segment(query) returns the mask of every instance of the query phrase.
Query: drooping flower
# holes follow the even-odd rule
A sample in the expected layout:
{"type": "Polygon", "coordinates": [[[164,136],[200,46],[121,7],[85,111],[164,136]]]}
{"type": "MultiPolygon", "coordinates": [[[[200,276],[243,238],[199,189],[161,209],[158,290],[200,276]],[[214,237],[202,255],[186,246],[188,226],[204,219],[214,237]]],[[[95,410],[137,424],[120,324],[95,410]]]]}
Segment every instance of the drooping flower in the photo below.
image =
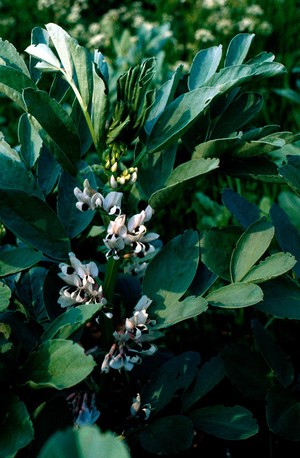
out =
{"type": "Polygon", "coordinates": [[[94,392],[89,399],[89,395],[85,392],[86,393],[73,393],[68,396],[67,400],[71,407],[73,417],[74,425],[79,426],[93,425],[98,419],[100,415],[100,411],[97,408],[95,403],[96,401],[96,396],[94,392]]]}
{"type": "Polygon", "coordinates": [[[123,193],[119,192],[113,191],[107,194],[105,198],[103,195],[92,188],[88,180],[89,179],[85,179],[83,185],[84,183],[84,188],[82,192],[78,187],[74,187],[74,194],[77,199],[76,206],[80,211],[94,210],[97,208],[101,208],[110,215],[121,215],[121,204],[123,193]]]}
{"type": "Polygon", "coordinates": [[[147,403],[142,406],[141,401],[141,397],[139,393],[137,393],[136,397],[132,399],[132,404],[130,408],[130,412],[133,417],[143,417],[144,420],[148,420],[149,417],[151,413],[151,404],[147,403]]]}
{"type": "Polygon", "coordinates": [[[135,364],[141,363],[142,359],[142,355],[153,355],[157,350],[156,345],[150,343],[147,341],[152,339],[148,326],[155,324],[155,321],[149,319],[146,310],[152,302],[145,294],[138,302],[134,309],[134,315],[130,318],[126,318],[123,325],[119,330],[114,332],[113,335],[115,341],[111,347],[110,351],[105,356],[101,367],[101,371],[106,373],[113,369],[121,370],[123,368],[128,371],[132,370],[135,364]]]}
{"type": "Polygon", "coordinates": [[[85,264],[81,263],[72,251],[69,255],[70,264],[64,263],[60,263],[59,266],[61,270],[57,275],[69,286],[65,286],[60,289],[58,302],[63,308],[70,307],[77,304],[89,303],[93,303],[105,306],[107,302],[103,295],[102,285],[98,285],[96,279],[98,276],[98,267],[93,261],[85,264]]]}

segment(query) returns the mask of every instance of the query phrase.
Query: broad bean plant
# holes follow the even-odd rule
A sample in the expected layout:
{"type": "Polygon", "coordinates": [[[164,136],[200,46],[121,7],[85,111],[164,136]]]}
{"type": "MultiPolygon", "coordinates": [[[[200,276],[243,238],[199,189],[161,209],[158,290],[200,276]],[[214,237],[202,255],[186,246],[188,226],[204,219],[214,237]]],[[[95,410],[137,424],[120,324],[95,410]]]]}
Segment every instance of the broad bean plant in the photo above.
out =
{"type": "Polygon", "coordinates": [[[225,52],[221,45],[199,50],[187,73],[180,64],[160,88],[153,84],[156,66],[156,57],[147,58],[118,77],[115,88],[111,89],[108,64],[103,53],[86,49],[55,23],[32,30],[31,43],[21,54],[7,41],[0,40],[0,92],[21,109],[18,124],[18,145],[9,145],[2,135],[0,142],[0,208],[1,232],[0,265],[1,422],[0,457],[131,457],[184,453],[197,448],[201,456],[201,441],[207,436],[230,443],[266,433],[294,441],[299,440],[299,390],[296,367],[271,333],[273,321],[299,320],[299,230],[290,215],[291,207],[300,210],[299,154],[295,145],[300,135],[280,131],[278,124],[256,126],[253,120],[264,104],[261,94],[253,90],[261,80],[281,76],[287,71],[269,51],[247,58],[255,34],[242,33],[234,36],[225,52]],[[229,186],[216,191],[231,216],[230,224],[200,231],[190,227],[171,238],[168,229],[177,225],[170,214],[157,224],[161,210],[185,199],[185,190],[199,189],[199,183],[223,183],[218,177],[276,184],[287,192],[283,201],[264,210],[229,186]],[[186,334],[192,331],[194,325],[221,310],[237,319],[251,310],[249,345],[240,342],[212,350],[208,358],[203,358],[201,347],[175,353],[165,338],[185,323],[186,334]],[[215,399],[210,393],[229,383],[241,402],[231,402],[221,389],[215,399]],[[251,399],[260,404],[266,416],[251,408],[251,399]]]}

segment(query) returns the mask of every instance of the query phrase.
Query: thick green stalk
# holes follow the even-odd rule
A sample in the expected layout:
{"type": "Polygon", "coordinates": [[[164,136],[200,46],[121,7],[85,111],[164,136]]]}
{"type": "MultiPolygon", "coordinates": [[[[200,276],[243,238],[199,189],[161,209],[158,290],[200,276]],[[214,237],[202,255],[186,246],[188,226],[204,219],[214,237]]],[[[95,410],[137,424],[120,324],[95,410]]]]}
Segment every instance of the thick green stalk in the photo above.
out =
{"type": "MultiPolygon", "coordinates": [[[[108,303],[112,303],[115,289],[117,273],[118,273],[119,261],[114,259],[112,257],[108,260],[103,286],[103,294],[108,303]]],[[[103,347],[105,350],[109,350],[113,342],[112,332],[114,331],[112,319],[108,318],[103,314],[101,314],[100,322],[101,328],[103,347]]]]}

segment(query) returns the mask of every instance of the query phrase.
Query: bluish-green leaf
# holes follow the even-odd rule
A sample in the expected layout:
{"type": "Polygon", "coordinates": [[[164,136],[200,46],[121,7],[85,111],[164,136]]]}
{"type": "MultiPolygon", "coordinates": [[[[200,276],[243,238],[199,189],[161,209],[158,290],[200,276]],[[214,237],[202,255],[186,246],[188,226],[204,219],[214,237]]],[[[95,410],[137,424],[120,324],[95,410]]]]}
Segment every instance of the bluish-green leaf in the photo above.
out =
{"type": "Polygon", "coordinates": [[[260,209],[254,204],[236,192],[229,188],[227,188],[222,191],[222,200],[228,209],[236,219],[243,227],[245,229],[260,218],[260,209]]]}
{"type": "Polygon", "coordinates": [[[241,308],[250,306],[262,301],[263,297],[263,293],[262,289],[258,286],[254,284],[238,283],[233,283],[212,291],[205,298],[210,305],[213,306],[225,308],[241,308]]]}
{"type": "Polygon", "coordinates": [[[59,390],[71,387],[83,381],[92,371],[96,364],[91,355],[85,355],[84,349],[79,345],[70,340],[58,339],[54,339],[43,343],[30,355],[23,368],[23,374],[24,380],[30,387],[38,389],[45,388],[55,388],[59,390]]]}
{"type": "Polygon", "coordinates": [[[213,46],[209,48],[205,49],[199,51],[194,58],[191,66],[190,73],[188,79],[188,86],[190,91],[204,85],[206,81],[215,73],[220,63],[222,55],[222,45],[217,46],[213,46]]]}
{"type": "Polygon", "coordinates": [[[52,208],[45,202],[35,196],[19,190],[0,190],[0,218],[6,227],[12,231],[19,238],[36,249],[41,251],[48,256],[58,260],[66,259],[70,250],[70,242],[63,227],[52,208]]]}
{"type": "Polygon", "coordinates": [[[42,145],[42,140],[30,122],[26,113],[24,113],[20,118],[18,128],[18,132],[19,140],[21,144],[21,148],[20,153],[28,169],[31,169],[35,164],[39,156],[42,145]]]}
{"type": "Polygon", "coordinates": [[[0,440],[0,458],[13,458],[19,450],[28,445],[34,438],[34,431],[28,411],[25,404],[16,396],[6,392],[4,404],[2,400],[2,420],[0,440]]]}
{"type": "Polygon", "coordinates": [[[203,87],[205,88],[198,88],[180,96],[170,103],[158,118],[151,131],[147,145],[148,152],[151,153],[162,150],[179,139],[204,111],[211,101],[219,92],[219,90],[213,87],[209,88],[203,87]]]}
{"type": "Polygon", "coordinates": [[[275,230],[272,224],[264,218],[261,219],[251,224],[248,228],[242,235],[238,241],[232,255],[230,266],[231,276],[234,282],[238,282],[242,280],[244,276],[248,273],[252,266],[258,261],[268,248],[271,242],[275,232],[275,230]]]}
{"type": "Polygon", "coordinates": [[[293,393],[280,387],[275,387],[270,390],[267,396],[266,415],[268,426],[271,432],[282,437],[286,440],[293,441],[300,441],[300,406],[299,397],[293,393]]]}
{"type": "Polygon", "coordinates": [[[89,211],[83,212],[79,211],[76,205],[77,200],[74,194],[74,188],[77,187],[83,189],[82,180],[87,178],[92,186],[96,186],[95,178],[91,168],[87,167],[80,175],[80,183],[77,176],[76,178],[65,172],[60,177],[58,189],[58,199],[57,204],[58,216],[70,238],[74,238],[84,230],[91,222],[95,213],[94,211],[89,211]]]}
{"type": "MultiPolygon", "coordinates": [[[[17,51],[13,44],[5,40],[0,39],[0,54],[1,58],[5,63],[6,66],[11,67],[18,70],[23,73],[29,77],[30,75],[28,69],[24,60],[17,51]]],[[[3,65],[1,62],[1,66],[3,65]]]]}
{"type": "Polygon", "coordinates": [[[201,143],[195,147],[193,154],[192,159],[198,159],[202,157],[205,158],[216,158],[224,156],[228,154],[230,157],[232,150],[239,141],[239,137],[234,137],[232,138],[223,138],[210,140],[205,142],[201,143]]]}
{"type": "Polygon", "coordinates": [[[252,323],[253,332],[259,349],[264,359],[269,366],[275,374],[279,382],[285,387],[289,386],[293,382],[294,376],[294,369],[292,364],[289,360],[288,356],[280,346],[274,340],[268,332],[260,322],[256,320],[253,320],[252,323]]]}
{"type": "Polygon", "coordinates": [[[274,203],[271,208],[270,213],[271,218],[273,223],[275,227],[275,233],[277,241],[279,245],[283,252],[288,252],[295,256],[297,262],[292,269],[298,278],[300,275],[300,242],[299,233],[290,221],[285,211],[278,205],[274,203]]]}
{"type": "Polygon", "coordinates": [[[225,59],[224,66],[225,67],[242,64],[247,55],[250,48],[253,40],[255,36],[255,34],[244,33],[240,33],[233,37],[228,46],[225,59]]]}
{"type": "Polygon", "coordinates": [[[60,175],[62,171],[61,167],[54,157],[47,148],[43,145],[40,155],[37,161],[37,180],[41,188],[46,196],[50,194],[57,182],[60,175]]]}
{"type": "Polygon", "coordinates": [[[187,411],[194,404],[209,392],[217,385],[221,382],[225,375],[225,372],[223,362],[219,355],[212,358],[204,364],[199,370],[194,381],[191,385],[188,390],[185,391],[182,397],[182,401],[183,411],[187,411]]]}
{"type": "Polygon", "coordinates": [[[155,123],[168,104],[172,101],[180,79],[182,72],[183,65],[180,65],[173,74],[170,80],[166,82],[157,90],[155,100],[149,112],[149,114],[144,126],[147,135],[150,135],[152,129],[155,123]]]}
{"type": "Polygon", "coordinates": [[[156,328],[160,329],[172,326],[177,323],[193,317],[205,312],[208,307],[207,301],[203,297],[189,296],[181,301],[175,301],[167,306],[163,303],[159,305],[154,306],[151,310],[152,314],[155,311],[156,328]]]}
{"type": "Polygon", "coordinates": [[[130,458],[130,453],[124,441],[109,431],[102,433],[97,426],[84,426],[77,429],[69,428],[62,431],[58,431],[51,436],[40,451],[37,458],[97,458],[130,458]]]}
{"type": "Polygon", "coordinates": [[[297,261],[294,256],[289,253],[284,253],[280,252],[272,255],[268,257],[250,269],[246,275],[242,279],[243,282],[249,282],[260,283],[271,279],[277,277],[286,273],[293,268],[297,261]]]}
{"type": "Polygon", "coordinates": [[[96,147],[105,145],[105,137],[106,139],[105,130],[106,124],[109,112],[109,102],[106,85],[102,78],[96,73],[94,64],[92,68],[93,74],[93,88],[91,104],[91,119],[94,131],[96,147]]]}
{"type": "Polygon", "coordinates": [[[272,385],[274,378],[273,373],[264,360],[259,352],[252,350],[245,344],[236,344],[226,348],[222,352],[222,357],[226,373],[232,384],[236,385],[239,391],[246,396],[259,400],[264,400],[268,390],[272,385]]]}
{"type": "Polygon", "coordinates": [[[170,416],[166,416],[152,422],[141,432],[140,437],[141,445],[146,452],[157,455],[158,454],[174,454],[188,450],[191,448],[194,434],[193,425],[192,421],[189,418],[182,415],[172,415],[170,416]]]}
{"type": "Polygon", "coordinates": [[[242,85],[249,82],[264,78],[268,78],[280,75],[286,73],[286,68],[282,64],[275,62],[266,62],[259,64],[251,64],[253,65],[245,64],[235,65],[221,69],[220,71],[216,73],[205,83],[207,87],[213,87],[217,89],[221,92],[225,92],[234,87],[242,85]]]}
{"type": "Polygon", "coordinates": [[[20,247],[4,251],[0,251],[0,276],[10,275],[28,268],[32,266],[40,261],[42,257],[42,253],[27,247],[20,247]]]}
{"type": "Polygon", "coordinates": [[[24,110],[26,110],[26,106],[22,97],[22,93],[25,88],[36,88],[35,83],[24,73],[12,67],[0,65],[0,92],[4,94],[12,100],[19,106],[24,110]]]}
{"type": "Polygon", "coordinates": [[[141,393],[141,398],[143,403],[150,403],[155,412],[157,412],[169,404],[175,394],[180,390],[187,389],[195,376],[198,366],[200,363],[200,357],[199,353],[190,351],[172,358],[155,371],[151,377],[150,382],[143,386],[141,393]]]}
{"type": "Polygon", "coordinates": [[[1,282],[0,283],[0,312],[1,312],[5,311],[9,304],[10,299],[11,295],[11,291],[9,287],[5,284],[1,282]]]}
{"type": "Polygon", "coordinates": [[[59,103],[52,99],[45,91],[36,91],[32,89],[25,89],[23,96],[28,111],[35,119],[37,122],[33,123],[46,145],[51,151],[64,170],[74,175],[77,173],[77,165],[80,159],[80,143],[77,130],[71,118],[59,103]]]}
{"type": "Polygon", "coordinates": [[[284,318],[296,320],[300,320],[300,289],[297,283],[282,277],[275,280],[269,281],[261,285],[264,295],[264,301],[257,305],[256,308],[261,311],[279,318],[284,318]]]}
{"type": "Polygon", "coordinates": [[[152,260],[147,268],[143,281],[143,292],[155,302],[150,306],[153,313],[161,308],[161,303],[166,308],[170,307],[181,298],[188,288],[193,279],[197,269],[199,254],[199,240],[198,233],[192,230],[189,230],[171,240],[152,260]],[[158,276],[157,272],[161,273],[158,276]]]}
{"type": "Polygon", "coordinates": [[[287,158],[287,164],[282,165],[278,170],[280,175],[283,176],[292,189],[296,191],[299,196],[300,192],[300,180],[299,176],[300,170],[300,160],[299,156],[288,155],[287,158]]]}
{"type": "Polygon", "coordinates": [[[240,227],[236,226],[229,226],[222,228],[213,228],[206,232],[201,239],[200,243],[201,249],[201,261],[215,274],[226,280],[230,281],[230,275],[229,268],[232,252],[242,232],[240,227]]]}
{"type": "Polygon", "coordinates": [[[50,339],[66,339],[69,337],[95,315],[100,309],[100,304],[85,304],[66,310],[53,321],[51,323],[41,337],[42,342],[46,341],[50,339]]]}
{"type": "Polygon", "coordinates": [[[0,189],[6,190],[13,189],[22,190],[37,196],[43,199],[43,194],[41,190],[38,186],[32,172],[28,170],[17,152],[6,143],[3,138],[0,138],[0,161],[1,165],[0,184],[0,189]]]}
{"type": "Polygon", "coordinates": [[[244,407],[237,405],[231,407],[220,405],[205,407],[192,412],[190,416],[196,429],[207,433],[222,439],[229,440],[244,440],[258,433],[259,428],[257,422],[250,411],[244,407]]]}
{"type": "Polygon", "coordinates": [[[178,193],[182,190],[183,186],[190,181],[219,167],[219,159],[216,158],[212,159],[207,159],[201,158],[199,159],[195,159],[184,163],[175,168],[166,181],[164,187],[154,192],[149,199],[149,204],[154,208],[164,205],[176,197],[178,193]]]}

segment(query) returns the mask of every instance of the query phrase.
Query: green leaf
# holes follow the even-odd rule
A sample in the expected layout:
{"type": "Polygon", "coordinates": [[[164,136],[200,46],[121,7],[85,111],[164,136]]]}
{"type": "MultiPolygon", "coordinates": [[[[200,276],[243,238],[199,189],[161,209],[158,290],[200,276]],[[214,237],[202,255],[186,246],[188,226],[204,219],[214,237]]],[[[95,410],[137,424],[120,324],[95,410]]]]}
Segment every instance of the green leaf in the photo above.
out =
{"type": "Polygon", "coordinates": [[[236,99],[235,98],[220,116],[215,124],[211,134],[211,138],[217,138],[228,137],[246,126],[262,108],[263,102],[263,98],[260,94],[252,93],[253,92],[240,94],[236,99]]]}
{"type": "Polygon", "coordinates": [[[254,140],[250,139],[246,142],[242,142],[234,150],[232,154],[233,158],[250,158],[256,156],[266,155],[271,152],[282,148],[286,145],[295,141],[297,137],[289,132],[276,132],[268,135],[264,137],[260,137],[258,140],[254,140]]]}
{"type": "Polygon", "coordinates": [[[215,46],[199,51],[194,58],[191,66],[190,73],[188,79],[188,85],[190,91],[204,85],[207,80],[215,73],[220,63],[222,55],[222,45],[218,45],[220,46],[215,46]]]}
{"type": "Polygon", "coordinates": [[[165,183],[169,177],[173,169],[175,161],[177,149],[177,145],[173,144],[167,150],[151,154],[146,155],[140,165],[138,173],[139,178],[139,182],[144,192],[148,199],[156,191],[164,187],[165,183]]]}
{"type": "Polygon", "coordinates": [[[42,253],[27,247],[21,247],[17,248],[4,251],[0,251],[0,277],[13,274],[19,272],[32,266],[40,261],[42,257],[42,253]]]}
{"type": "Polygon", "coordinates": [[[37,179],[40,186],[46,196],[50,194],[54,187],[62,170],[61,167],[47,148],[43,145],[40,155],[37,162],[37,179]]]}
{"type": "Polygon", "coordinates": [[[285,164],[278,168],[278,171],[281,176],[286,180],[289,185],[298,195],[299,197],[300,191],[300,181],[299,177],[300,167],[300,158],[297,156],[288,155],[287,158],[287,164],[285,164]]]}
{"type": "Polygon", "coordinates": [[[144,450],[151,454],[173,454],[185,451],[191,448],[194,434],[193,425],[192,421],[187,417],[180,415],[173,415],[169,416],[166,416],[155,421],[149,424],[140,435],[141,444],[144,450]]]}
{"type": "Polygon", "coordinates": [[[270,390],[267,396],[266,417],[269,428],[273,433],[282,437],[287,440],[298,441],[300,440],[300,403],[298,397],[293,393],[280,387],[275,387],[270,390]]]}
{"type": "Polygon", "coordinates": [[[265,252],[268,248],[271,242],[275,232],[275,230],[272,224],[264,218],[261,219],[251,224],[248,228],[242,235],[238,241],[236,246],[233,251],[230,266],[232,281],[237,282],[241,281],[255,263],[265,252]]]}
{"type": "Polygon", "coordinates": [[[257,422],[253,417],[253,414],[247,409],[241,406],[237,405],[230,407],[219,405],[214,405],[216,406],[205,407],[192,412],[190,416],[196,429],[226,440],[244,440],[258,433],[259,428],[257,422]]]}
{"type": "Polygon", "coordinates": [[[91,119],[93,127],[95,134],[95,138],[96,142],[95,146],[98,147],[102,144],[104,147],[105,139],[105,130],[107,119],[109,112],[109,101],[107,93],[107,89],[105,83],[101,77],[96,73],[95,67],[93,64],[93,88],[91,104],[91,119]]]}
{"type": "Polygon", "coordinates": [[[293,268],[297,261],[294,256],[289,253],[284,253],[280,252],[272,255],[262,261],[257,265],[250,269],[250,270],[242,279],[243,282],[249,282],[260,283],[271,279],[277,277],[286,273],[293,268]]]}
{"type": "Polygon", "coordinates": [[[166,107],[173,99],[176,90],[180,79],[181,78],[183,66],[181,64],[173,74],[170,80],[166,82],[157,90],[155,100],[149,112],[149,114],[144,126],[147,135],[150,135],[152,129],[155,123],[166,107]]]}
{"type": "Polygon", "coordinates": [[[204,234],[200,241],[201,253],[201,260],[211,271],[225,280],[230,281],[230,275],[229,268],[232,252],[241,234],[241,228],[236,226],[228,226],[223,228],[213,228],[204,234]]]}
{"type": "Polygon", "coordinates": [[[273,223],[275,227],[275,233],[276,239],[279,245],[283,252],[288,252],[295,256],[297,262],[292,269],[298,278],[300,275],[300,243],[299,234],[296,228],[290,221],[285,211],[279,207],[280,206],[274,203],[271,208],[270,213],[271,218],[273,223]]]}
{"type": "Polygon", "coordinates": [[[6,309],[8,307],[11,295],[11,291],[9,287],[5,284],[1,282],[0,283],[0,312],[4,312],[6,309]]]}
{"type": "Polygon", "coordinates": [[[229,188],[227,188],[222,191],[222,200],[225,205],[232,214],[236,219],[243,227],[245,229],[260,218],[260,211],[258,207],[247,199],[236,192],[229,188]]]}
{"type": "Polygon", "coordinates": [[[40,151],[42,147],[42,140],[30,122],[28,116],[25,112],[20,118],[18,128],[18,132],[19,140],[21,144],[21,148],[20,153],[28,169],[31,169],[35,164],[40,154],[40,151]]]}
{"type": "Polygon", "coordinates": [[[56,24],[52,23],[47,23],[46,28],[60,59],[62,66],[68,77],[69,81],[74,81],[79,91],[84,104],[86,108],[89,106],[90,97],[92,93],[93,78],[92,59],[91,55],[85,47],[79,45],[76,39],[72,38],[66,31],[56,24]]]}
{"type": "Polygon", "coordinates": [[[261,323],[260,324],[257,320],[253,320],[252,323],[253,332],[259,349],[264,359],[269,366],[275,374],[279,382],[285,387],[289,386],[293,382],[294,378],[294,371],[293,366],[289,360],[287,355],[280,346],[276,343],[268,332],[261,323]]]}
{"type": "Polygon", "coordinates": [[[35,84],[27,75],[20,71],[12,67],[0,65],[0,92],[4,94],[8,97],[24,110],[26,110],[26,106],[23,99],[22,95],[24,88],[36,88],[35,84]]]}
{"type": "Polygon", "coordinates": [[[184,390],[188,388],[196,374],[198,366],[200,363],[200,355],[196,352],[189,351],[172,358],[165,363],[158,369],[152,375],[149,383],[143,386],[141,393],[141,398],[144,403],[150,403],[155,413],[164,408],[172,399],[175,394],[180,390],[184,390]]]}
{"type": "Polygon", "coordinates": [[[209,304],[209,305],[218,307],[229,308],[241,308],[251,306],[263,300],[263,293],[262,289],[258,286],[254,284],[238,283],[233,283],[220,288],[209,293],[205,298],[209,304]]]}
{"type": "Polygon", "coordinates": [[[205,88],[198,88],[187,93],[183,94],[170,103],[158,118],[152,129],[148,139],[147,147],[149,154],[164,149],[172,143],[178,140],[197,119],[206,108],[214,97],[219,93],[219,89],[203,87],[205,88]]]}
{"type": "Polygon", "coordinates": [[[23,375],[27,384],[31,387],[36,389],[47,388],[55,388],[59,390],[71,387],[83,381],[92,371],[96,364],[91,355],[85,355],[84,349],[79,345],[69,340],[59,339],[47,341],[40,345],[37,350],[30,355],[23,368],[23,375]]]}
{"type": "Polygon", "coordinates": [[[193,279],[197,269],[199,254],[199,240],[198,233],[192,230],[188,230],[181,235],[177,236],[166,245],[151,261],[146,271],[143,281],[143,293],[156,302],[150,306],[153,313],[156,309],[156,304],[159,304],[158,309],[163,302],[166,308],[179,300],[187,290],[193,279]],[[160,275],[156,274],[160,271],[160,275]]]}
{"type": "Polygon", "coordinates": [[[225,68],[230,66],[242,64],[247,55],[250,48],[253,40],[255,36],[255,34],[241,33],[232,38],[227,49],[224,65],[225,68]]]}
{"type": "Polygon", "coordinates": [[[157,306],[151,307],[151,312],[156,314],[155,315],[156,324],[155,328],[160,329],[172,326],[177,323],[196,316],[206,311],[208,307],[207,301],[203,298],[199,296],[189,296],[184,299],[185,300],[179,301],[170,302],[166,308],[164,303],[157,306]]]}
{"type": "Polygon", "coordinates": [[[2,418],[0,442],[0,458],[11,458],[15,456],[18,451],[28,445],[34,438],[34,432],[28,411],[25,405],[17,396],[6,393],[4,402],[5,406],[2,406],[2,418]]]}
{"type": "Polygon", "coordinates": [[[269,78],[286,73],[286,68],[282,64],[274,62],[264,62],[260,64],[245,65],[247,64],[236,65],[224,68],[213,75],[210,79],[206,81],[206,87],[213,87],[217,89],[221,92],[225,92],[234,87],[242,85],[250,81],[252,82],[264,78],[269,78]]]}
{"type": "Polygon", "coordinates": [[[70,309],[65,311],[60,315],[53,321],[51,323],[41,337],[41,343],[51,339],[66,339],[69,337],[95,315],[100,309],[100,304],[94,304],[84,304],[70,309]]]}
{"type": "MultiPolygon", "coordinates": [[[[16,283],[15,292],[25,308],[27,313],[30,318],[43,326],[50,321],[45,304],[45,297],[46,293],[44,291],[45,280],[48,273],[48,269],[44,267],[34,267],[23,273],[16,283]]],[[[55,290],[58,297],[57,287],[55,290]]]]}
{"type": "Polygon", "coordinates": [[[86,167],[81,173],[76,176],[76,178],[65,172],[61,174],[58,187],[58,195],[57,206],[58,216],[64,227],[66,232],[71,239],[84,231],[91,222],[95,214],[95,211],[80,212],[76,206],[77,199],[74,194],[74,188],[77,187],[83,188],[82,182],[86,177],[92,186],[97,187],[96,184],[95,177],[90,167],[86,167]]]}
{"type": "MultiPolygon", "coordinates": [[[[23,73],[29,77],[30,75],[28,69],[24,60],[17,51],[15,47],[9,42],[5,40],[5,41],[0,38],[0,52],[1,60],[3,60],[6,66],[11,67],[23,73]]],[[[2,62],[1,65],[3,65],[2,62]]]]}
{"type": "Polygon", "coordinates": [[[226,373],[232,383],[237,386],[240,392],[247,396],[259,400],[264,400],[266,394],[272,383],[274,377],[271,371],[262,357],[257,351],[252,350],[245,344],[237,344],[233,346],[225,348],[222,352],[222,357],[226,373]]]}
{"type": "Polygon", "coordinates": [[[190,181],[219,167],[219,159],[207,159],[201,158],[193,160],[184,163],[175,168],[166,181],[163,188],[156,191],[151,196],[148,203],[154,208],[166,204],[177,196],[178,192],[182,191],[182,188],[190,181]]]}
{"type": "Polygon", "coordinates": [[[18,190],[0,190],[0,218],[5,226],[13,232],[16,236],[36,249],[41,251],[48,256],[58,260],[65,260],[68,256],[70,249],[70,243],[65,232],[63,227],[51,207],[46,203],[37,197],[18,190]]]}
{"type": "Polygon", "coordinates": [[[219,355],[212,358],[208,361],[202,365],[198,372],[194,381],[191,385],[183,394],[182,399],[182,403],[183,411],[186,412],[193,405],[204,396],[223,380],[225,373],[223,362],[219,355]]]}
{"type": "Polygon", "coordinates": [[[63,431],[58,431],[52,435],[40,451],[37,458],[94,458],[130,458],[130,453],[125,443],[120,438],[116,437],[113,433],[109,432],[102,433],[97,426],[84,426],[77,429],[69,428],[63,431]]]}
{"type": "Polygon", "coordinates": [[[205,158],[218,158],[226,155],[227,154],[230,156],[235,145],[239,143],[240,140],[239,137],[235,137],[231,138],[222,138],[214,139],[198,144],[195,148],[193,154],[192,159],[198,159],[202,157],[205,158]]]}
{"type": "Polygon", "coordinates": [[[37,128],[39,134],[42,138],[46,145],[54,155],[57,160],[64,169],[73,175],[77,174],[77,165],[80,159],[80,143],[76,127],[71,118],[58,102],[53,99],[44,91],[38,91],[31,89],[25,89],[23,95],[28,112],[35,118],[36,122],[33,121],[33,126],[37,128]]]}
{"type": "Polygon", "coordinates": [[[25,166],[17,152],[6,143],[3,138],[0,138],[0,158],[1,166],[0,185],[0,189],[19,189],[37,196],[43,199],[43,195],[40,188],[39,188],[31,171],[27,170],[25,166]]]}
{"type": "Polygon", "coordinates": [[[275,280],[272,280],[261,285],[264,295],[263,302],[255,306],[257,309],[268,314],[270,314],[278,318],[286,318],[296,320],[300,320],[300,290],[297,283],[282,277],[275,280]]]}

